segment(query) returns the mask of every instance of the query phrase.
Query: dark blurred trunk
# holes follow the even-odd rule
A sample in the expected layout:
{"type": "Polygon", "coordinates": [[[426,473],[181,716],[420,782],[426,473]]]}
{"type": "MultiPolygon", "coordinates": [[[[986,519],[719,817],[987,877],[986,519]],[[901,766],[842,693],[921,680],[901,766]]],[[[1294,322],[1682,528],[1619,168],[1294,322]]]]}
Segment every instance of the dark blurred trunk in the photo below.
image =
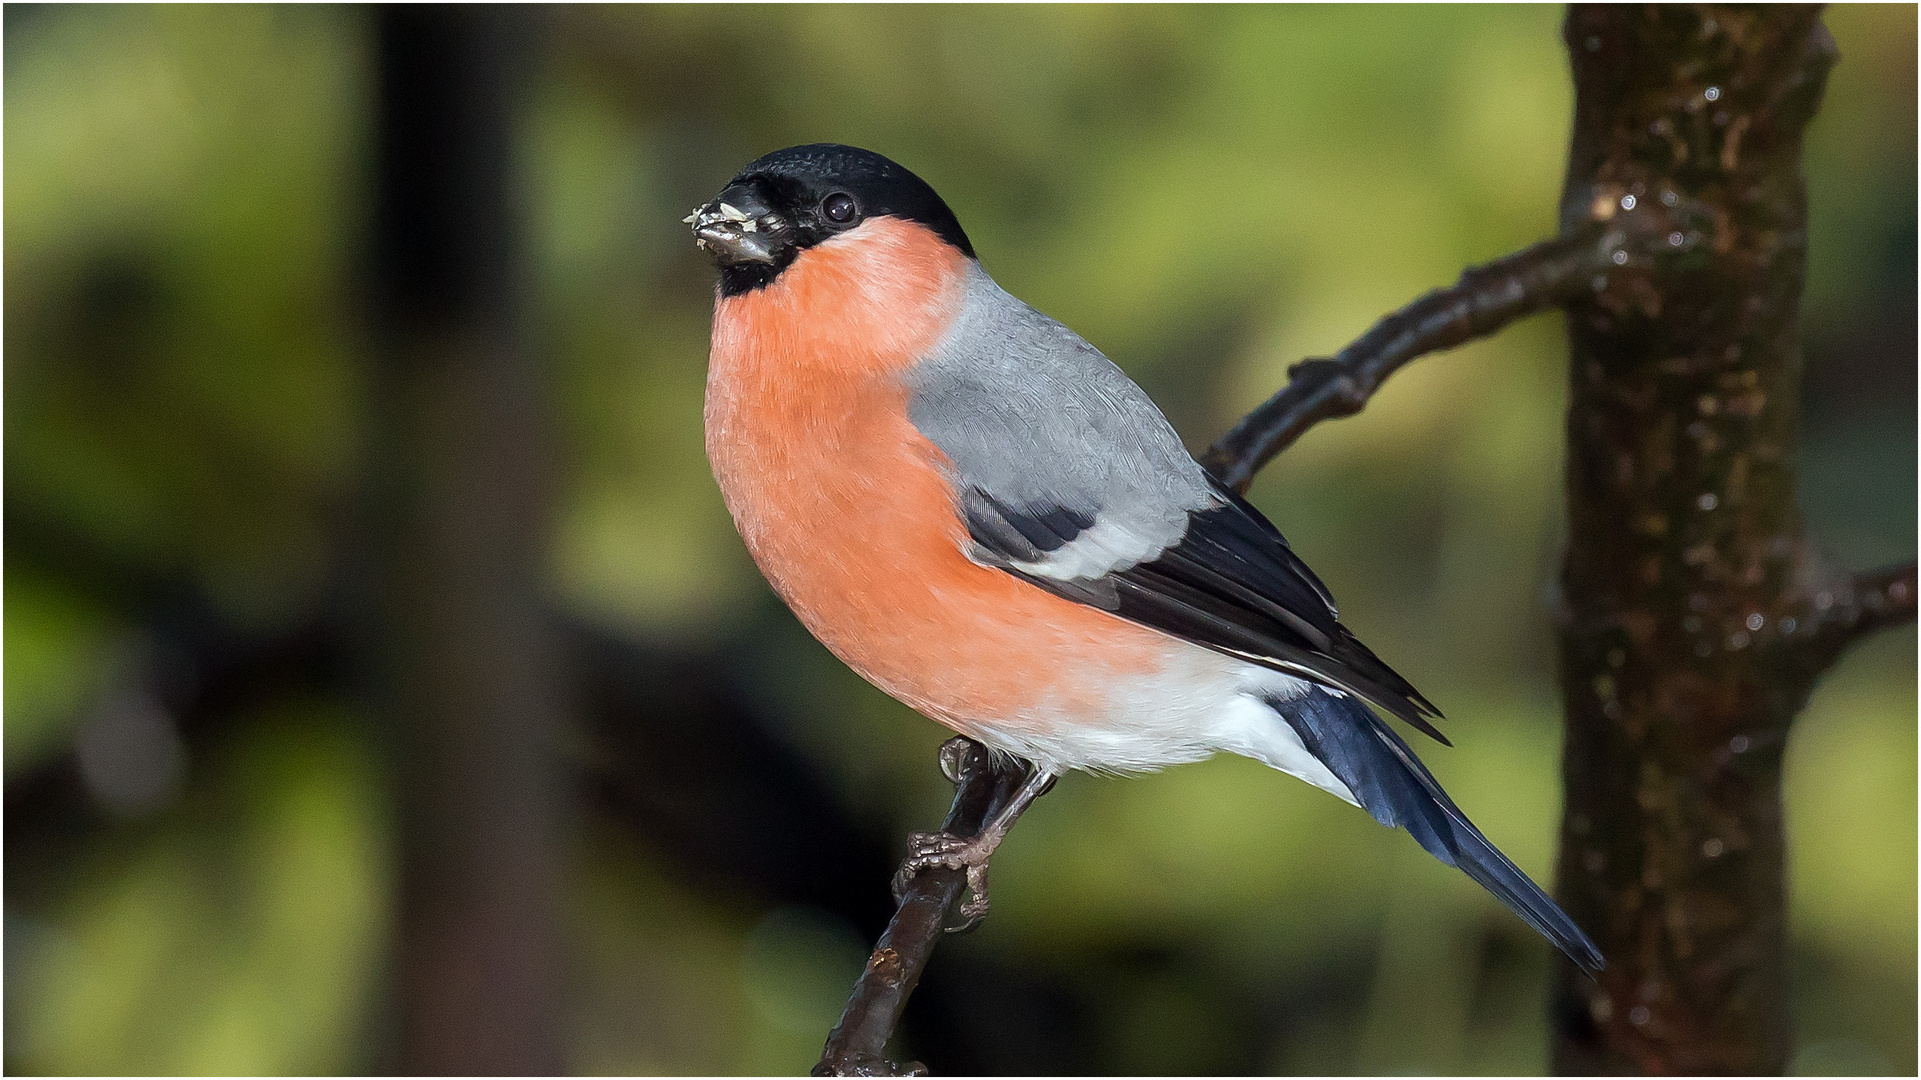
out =
{"type": "Polygon", "coordinates": [[[1578,95],[1562,227],[1599,218],[1667,236],[1674,257],[1624,264],[1568,309],[1572,374],[1567,477],[1570,523],[1560,647],[1567,734],[1559,890],[1568,912],[1595,936],[1610,964],[1597,985],[1562,963],[1554,1066],[1559,1073],[1781,1073],[1790,1054],[1781,787],[1783,753],[1790,724],[1831,655],[1813,643],[1829,604],[1817,603],[1820,573],[1801,536],[1794,468],[1801,362],[1796,334],[1806,255],[1806,194],[1800,168],[1802,134],[1818,105],[1835,50],[1813,7],[1730,7],[1574,7],[1565,26],[1578,95]]]}
{"type": "Polygon", "coordinates": [[[554,745],[559,708],[552,641],[537,597],[547,497],[546,421],[541,371],[524,341],[512,115],[532,17],[512,7],[396,7],[378,9],[379,122],[376,251],[381,366],[374,384],[376,422],[371,481],[376,489],[381,630],[375,646],[395,748],[402,849],[396,970],[399,1072],[433,1074],[548,1074],[560,1071],[560,785],[554,745]]]}

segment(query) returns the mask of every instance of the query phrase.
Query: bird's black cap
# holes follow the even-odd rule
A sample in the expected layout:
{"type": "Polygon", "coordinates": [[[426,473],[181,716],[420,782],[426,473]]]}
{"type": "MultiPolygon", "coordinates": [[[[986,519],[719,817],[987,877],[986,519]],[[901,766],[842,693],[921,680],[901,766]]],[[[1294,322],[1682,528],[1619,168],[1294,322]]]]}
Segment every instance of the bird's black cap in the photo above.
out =
{"type": "Polygon", "coordinates": [[[737,295],[769,284],[803,251],[876,216],[890,216],[918,222],[972,259],[973,247],[950,208],[926,182],[894,161],[871,151],[838,144],[811,144],[775,151],[744,166],[717,197],[689,218],[702,246],[715,253],[720,263],[722,295],[737,295]]]}

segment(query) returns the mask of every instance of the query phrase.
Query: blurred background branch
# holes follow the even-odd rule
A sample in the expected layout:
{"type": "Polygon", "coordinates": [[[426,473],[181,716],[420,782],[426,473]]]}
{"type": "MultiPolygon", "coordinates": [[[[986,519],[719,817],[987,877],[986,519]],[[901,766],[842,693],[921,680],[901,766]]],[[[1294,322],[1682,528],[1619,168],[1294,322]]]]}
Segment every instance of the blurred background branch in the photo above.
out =
{"type": "Polygon", "coordinates": [[[374,244],[378,344],[366,469],[374,573],[364,605],[371,633],[361,650],[377,682],[378,709],[393,742],[400,838],[395,983],[398,1024],[396,1071],[409,1074],[555,1074],[562,1071],[561,868],[564,818],[557,755],[561,694],[554,646],[538,593],[550,491],[548,372],[526,337],[524,248],[515,113],[527,73],[534,16],[514,6],[392,5],[374,9],[378,73],[374,244]]]}

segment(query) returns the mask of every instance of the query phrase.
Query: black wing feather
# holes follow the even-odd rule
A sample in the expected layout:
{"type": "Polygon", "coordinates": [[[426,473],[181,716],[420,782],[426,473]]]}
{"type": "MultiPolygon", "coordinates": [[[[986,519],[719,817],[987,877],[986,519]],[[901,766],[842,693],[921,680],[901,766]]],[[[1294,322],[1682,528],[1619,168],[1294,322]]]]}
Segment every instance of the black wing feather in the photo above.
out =
{"type": "Polygon", "coordinates": [[[1006,562],[1029,562],[1069,541],[1093,524],[1093,515],[1060,506],[1014,507],[976,488],[963,506],[973,540],[1004,569],[1063,597],[1102,608],[1208,648],[1364,697],[1445,745],[1449,741],[1427,720],[1441,712],[1341,625],[1331,594],[1261,513],[1229,490],[1215,485],[1222,505],[1190,513],[1183,537],[1152,560],[1115,571],[1099,579],[1066,581],[1024,573],[1006,562]]]}

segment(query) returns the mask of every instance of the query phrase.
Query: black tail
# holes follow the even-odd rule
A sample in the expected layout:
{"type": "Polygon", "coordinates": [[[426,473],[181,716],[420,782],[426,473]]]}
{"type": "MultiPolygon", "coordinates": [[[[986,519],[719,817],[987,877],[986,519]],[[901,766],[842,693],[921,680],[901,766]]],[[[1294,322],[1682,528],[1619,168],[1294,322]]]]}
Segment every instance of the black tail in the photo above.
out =
{"type": "Polygon", "coordinates": [[[1362,806],[1383,825],[1404,827],[1423,848],[1445,863],[1459,867],[1589,973],[1598,973],[1606,963],[1594,943],[1545,893],[1483,836],[1447,795],[1398,734],[1357,698],[1335,695],[1316,685],[1302,696],[1270,703],[1297,732],[1307,748],[1344,782],[1362,806]]]}

